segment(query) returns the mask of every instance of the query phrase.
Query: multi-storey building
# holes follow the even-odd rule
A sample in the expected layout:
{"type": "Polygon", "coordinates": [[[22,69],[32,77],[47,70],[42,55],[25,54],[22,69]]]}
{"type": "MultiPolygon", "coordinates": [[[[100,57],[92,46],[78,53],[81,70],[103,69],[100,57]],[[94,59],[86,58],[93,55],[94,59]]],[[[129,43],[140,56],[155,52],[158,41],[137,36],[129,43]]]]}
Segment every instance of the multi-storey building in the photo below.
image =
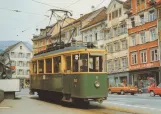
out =
{"type": "Polygon", "coordinates": [[[58,41],[56,40],[60,40],[59,39],[60,25],[62,25],[62,27],[67,25],[74,21],[76,19],[70,18],[66,18],[64,22],[60,21],[59,21],[56,23],[50,26],[48,26],[44,29],[40,29],[40,34],[32,37],[34,38],[32,39],[33,43],[33,54],[38,53],[38,52],[46,50],[48,45],[52,44],[53,43],[58,41]]]}
{"type": "Polygon", "coordinates": [[[127,12],[129,10],[130,6],[127,2],[125,2],[118,0],[112,0],[108,6],[107,9],[106,14],[107,12],[107,36],[104,42],[106,44],[104,44],[106,48],[108,53],[107,56],[107,71],[110,85],[113,86],[116,84],[124,82],[129,82],[128,59],[128,38],[127,23],[126,21],[128,16],[124,13],[127,12]]]}
{"type": "Polygon", "coordinates": [[[98,47],[103,48],[104,48],[104,40],[106,37],[106,32],[105,30],[107,23],[106,19],[107,20],[106,10],[108,10],[104,7],[101,8],[92,12],[91,13],[91,14],[82,21],[82,26],[81,30],[82,34],[82,38],[83,42],[92,42],[96,44],[97,44],[98,47]]]}
{"type": "Polygon", "coordinates": [[[146,90],[148,87],[148,78],[150,77],[154,78],[154,79],[158,85],[160,79],[159,72],[160,63],[159,54],[160,56],[159,47],[158,37],[157,20],[157,11],[155,7],[156,0],[129,0],[127,1],[131,3],[131,9],[127,12],[128,16],[128,21],[129,45],[129,59],[130,79],[130,83],[139,86],[142,79],[143,83],[143,90],[146,90]]]}
{"type": "Polygon", "coordinates": [[[65,43],[71,42],[72,39],[77,41],[78,42],[94,42],[96,41],[100,43],[97,45],[103,45],[103,36],[105,36],[104,33],[103,28],[105,28],[106,24],[106,8],[104,7],[99,9],[98,9],[84,15],[80,15],[82,16],[70,24],[66,25],[68,26],[63,27],[62,34],[62,38],[65,43]],[[99,42],[102,41],[101,43],[99,42]]]}
{"type": "MultiPolygon", "coordinates": [[[[14,66],[15,68],[14,75],[13,73],[12,78],[16,78],[21,79],[22,83],[26,84],[25,82],[29,80],[29,71],[30,73],[29,64],[32,57],[32,52],[22,41],[20,42],[19,42],[11,46],[10,45],[7,49],[6,48],[2,54],[5,56],[6,54],[10,54],[9,55],[11,62],[11,66],[14,66]]],[[[6,61],[8,61],[7,59],[6,61]]]]}

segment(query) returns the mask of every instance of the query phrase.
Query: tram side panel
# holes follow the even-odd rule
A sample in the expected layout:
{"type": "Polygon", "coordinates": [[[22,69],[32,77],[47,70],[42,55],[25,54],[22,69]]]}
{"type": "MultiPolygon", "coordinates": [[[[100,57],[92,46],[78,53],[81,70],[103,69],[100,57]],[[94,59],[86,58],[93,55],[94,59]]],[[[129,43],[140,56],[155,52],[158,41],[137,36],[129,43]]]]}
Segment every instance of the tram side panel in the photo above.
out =
{"type": "Polygon", "coordinates": [[[77,98],[106,98],[107,96],[107,84],[108,86],[107,78],[106,74],[78,74],[80,75],[75,75],[73,76],[73,80],[72,95],[70,96],[77,98]]]}
{"type": "Polygon", "coordinates": [[[63,75],[59,74],[54,74],[56,75],[52,74],[49,74],[45,75],[32,75],[31,78],[31,89],[34,90],[44,90],[58,92],[62,92],[63,88],[63,75]]]}

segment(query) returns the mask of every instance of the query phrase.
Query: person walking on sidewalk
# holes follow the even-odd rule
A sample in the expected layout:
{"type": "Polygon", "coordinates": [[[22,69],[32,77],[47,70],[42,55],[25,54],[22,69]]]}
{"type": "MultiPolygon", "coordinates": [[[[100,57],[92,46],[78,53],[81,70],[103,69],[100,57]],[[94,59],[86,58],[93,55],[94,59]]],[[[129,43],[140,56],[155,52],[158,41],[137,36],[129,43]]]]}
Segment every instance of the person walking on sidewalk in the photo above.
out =
{"type": "Polygon", "coordinates": [[[142,87],[143,89],[143,80],[140,80],[140,91],[141,95],[143,92],[142,87]]]}

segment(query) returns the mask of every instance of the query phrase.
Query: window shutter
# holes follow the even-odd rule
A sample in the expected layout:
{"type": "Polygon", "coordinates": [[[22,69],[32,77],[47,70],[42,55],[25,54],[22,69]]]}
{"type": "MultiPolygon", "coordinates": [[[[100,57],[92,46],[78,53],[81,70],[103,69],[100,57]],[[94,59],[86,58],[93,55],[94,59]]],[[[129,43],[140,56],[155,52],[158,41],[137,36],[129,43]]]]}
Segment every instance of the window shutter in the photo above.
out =
{"type": "Polygon", "coordinates": [[[145,34],[146,42],[149,42],[150,40],[150,32],[149,31],[145,31],[145,34]]]}
{"type": "Polygon", "coordinates": [[[139,24],[139,22],[138,17],[140,16],[136,16],[134,17],[135,25],[138,26],[139,24]]]}
{"type": "Polygon", "coordinates": [[[17,61],[17,66],[19,66],[19,61],[17,61]]]}
{"type": "Polygon", "coordinates": [[[131,21],[131,19],[126,19],[127,27],[128,29],[132,28],[131,21]]]}
{"type": "Polygon", "coordinates": [[[144,12],[144,19],[145,23],[149,21],[149,19],[148,12],[144,12]]]}

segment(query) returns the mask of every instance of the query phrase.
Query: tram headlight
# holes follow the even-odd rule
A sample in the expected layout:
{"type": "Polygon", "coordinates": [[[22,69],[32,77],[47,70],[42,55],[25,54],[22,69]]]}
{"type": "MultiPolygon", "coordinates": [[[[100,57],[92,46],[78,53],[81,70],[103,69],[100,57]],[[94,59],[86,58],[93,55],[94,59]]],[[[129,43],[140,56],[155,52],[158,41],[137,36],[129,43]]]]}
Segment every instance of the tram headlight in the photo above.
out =
{"type": "Polygon", "coordinates": [[[95,87],[99,88],[100,87],[100,83],[97,81],[95,81],[95,87]]]}

